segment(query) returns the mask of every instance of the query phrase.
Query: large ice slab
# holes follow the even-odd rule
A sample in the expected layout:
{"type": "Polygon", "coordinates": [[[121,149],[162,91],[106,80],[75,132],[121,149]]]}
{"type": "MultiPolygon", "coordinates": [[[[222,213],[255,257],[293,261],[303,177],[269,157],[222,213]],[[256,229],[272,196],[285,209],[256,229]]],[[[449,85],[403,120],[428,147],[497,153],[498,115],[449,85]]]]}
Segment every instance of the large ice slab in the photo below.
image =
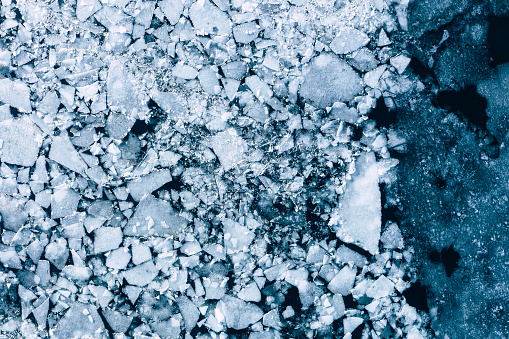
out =
{"type": "Polygon", "coordinates": [[[136,209],[135,213],[129,220],[124,230],[124,235],[131,236],[137,236],[156,235],[161,236],[178,233],[183,228],[187,225],[187,220],[177,214],[168,202],[161,200],[150,195],[142,198],[136,209]]]}
{"type": "Polygon", "coordinates": [[[24,116],[20,119],[6,120],[0,123],[0,139],[3,143],[0,149],[1,152],[0,157],[1,161],[12,164],[24,166],[28,167],[33,166],[37,158],[42,141],[42,134],[29,117],[24,116]]]}
{"type": "Polygon", "coordinates": [[[345,242],[355,244],[373,254],[378,253],[378,247],[381,229],[381,196],[378,183],[379,180],[375,155],[372,151],[360,155],[356,161],[356,172],[352,175],[352,179],[347,184],[344,192],[340,199],[339,221],[331,227],[336,231],[338,238],[345,242]]]}
{"type": "Polygon", "coordinates": [[[313,59],[304,71],[304,81],[300,87],[300,95],[304,98],[320,108],[330,107],[334,102],[345,101],[350,101],[363,90],[361,79],[357,72],[347,63],[335,55],[330,53],[324,53],[313,59]]]}

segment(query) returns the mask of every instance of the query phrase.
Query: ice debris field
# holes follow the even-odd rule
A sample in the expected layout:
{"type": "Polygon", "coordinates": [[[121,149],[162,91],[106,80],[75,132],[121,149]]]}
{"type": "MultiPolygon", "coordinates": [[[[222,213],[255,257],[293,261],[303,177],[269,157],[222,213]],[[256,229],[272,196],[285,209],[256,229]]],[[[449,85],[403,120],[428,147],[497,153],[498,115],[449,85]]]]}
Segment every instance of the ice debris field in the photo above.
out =
{"type": "Polygon", "coordinates": [[[406,247],[397,223],[382,219],[382,199],[379,184],[391,185],[398,161],[390,155],[405,151],[405,141],[397,132],[370,119],[370,112],[379,105],[392,109],[392,96],[423,86],[406,70],[411,58],[391,45],[391,32],[405,28],[405,1],[371,0],[328,1],[160,0],[78,0],[64,1],[2,0],[0,33],[0,211],[2,223],[0,249],[0,338],[336,338],[427,338],[428,315],[409,304],[403,294],[412,283],[412,249],[406,247]]]}

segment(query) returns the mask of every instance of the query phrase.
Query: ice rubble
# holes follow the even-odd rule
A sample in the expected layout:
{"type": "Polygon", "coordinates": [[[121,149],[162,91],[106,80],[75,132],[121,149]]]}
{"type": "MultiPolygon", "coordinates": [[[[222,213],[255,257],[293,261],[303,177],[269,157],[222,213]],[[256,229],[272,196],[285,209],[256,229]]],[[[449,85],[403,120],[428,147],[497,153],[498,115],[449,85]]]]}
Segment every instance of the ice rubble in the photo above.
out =
{"type": "Polygon", "coordinates": [[[2,1],[2,12],[8,17],[0,26],[0,35],[16,42],[1,46],[0,62],[13,70],[10,78],[0,79],[0,209],[3,224],[0,260],[4,267],[0,280],[18,287],[22,313],[0,326],[2,332],[24,331],[35,337],[108,337],[113,330],[115,337],[176,337],[225,338],[231,330],[249,332],[249,338],[279,338],[294,330],[312,338],[323,331],[347,336],[359,329],[367,336],[425,337],[425,320],[400,295],[410,283],[406,275],[412,251],[405,248],[397,223],[381,225],[379,182],[391,182],[395,163],[387,149],[403,150],[405,140],[389,129],[377,129],[367,116],[378,100],[413,88],[407,72],[408,58],[391,47],[390,36],[396,25],[386,2],[368,3],[353,0],[340,9],[327,5],[321,9],[306,1],[283,2],[277,8],[265,2],[210,0],[111,1],[79,0],[75,4],[63,2],[50,5],[2,1]],[[325,35],[316,34],[326,25],[330,27],[325,35]]]}

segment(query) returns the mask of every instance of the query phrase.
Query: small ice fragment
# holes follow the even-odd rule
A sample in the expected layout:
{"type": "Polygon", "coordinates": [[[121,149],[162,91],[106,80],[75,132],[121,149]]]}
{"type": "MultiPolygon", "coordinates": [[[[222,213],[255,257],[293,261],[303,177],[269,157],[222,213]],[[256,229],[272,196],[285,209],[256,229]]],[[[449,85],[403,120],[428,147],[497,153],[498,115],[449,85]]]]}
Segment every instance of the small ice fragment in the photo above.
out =
{"type": "Polygon", "coordinates": [[[382,28],[380,31],[378,40],[377,45],[378,47],[382,47],[387,46],[391,44],[391,42],[385,30],[382,28]]]}
{"type": "Polygon", "coordinates": [[[132,322],[133,318],[132,316],[127,316],[117,311],[107,308],[103,308],[102,313],[105,319],[109,325],[115,333],[125,333],[129,328],[132,322]]]}
{"type": "Polygon", "coordinates": [[[192,67],[188,65],[178,63],[172,69],[172,75],[178,78],[189,80],[195,79],[198,75],[198,73],[195,68],[192,67]]]}
{"type": "Polygon", "coordinates": [[[116,113],[112,112],[108,117],[106,124],[106,129],[108,136],[114,139],[121,140],[126,136],[133,126],[135,122],[135,119],[129,117],[123,114],[116,113]]]}
{"type": "Polygon", "coordinates": [[[76,17],[77,17],[79,21],[85,21],[91,16],[99,10],[102,6],[99,0],[78,0],[76,6],[76,17]]]}
{"type": "Polygon", "coordinates": [[[211,67],[205,67],[200,70],[198,74],[198,78],[203,89],[207,93],[211,95],[216,95],[220,93],[221,89],[218,79],[217,74],[211,67]]]}
{"type": "Polygon", "coordinates": [[[176,299],[181,314],[182,314],[187,332],[190,333],[191,331],[196,325],[200,316],[200,312],[194,303],[185,296],[181,296],[176,299]]]}
{"type": "Polygon", "coordinates": [[[78,338],[102,338],[107,337],[107,333],[101,318],[94,305],[75,302],[60,320],[54,328],[50,329],[51,338],[57,339],[78,338]]]}
{"type": "Polygon", "coordinates": [[[237,297],[245,301],[252,302],[259,302],[261,299],[261,294],[256,282],[255,283],[254,281],[249,284],[237,294],[237,297]]]}
{"type": "Polygon", "coordinates": [[[69,250],[67,246],[67,242],[63,238],[59,238],[54,241],[48,244],[46,247],[44,256],[56,267],[60,270],[64,268],[69,256],[69,250]]]}
{"type": "Polygon", "coordinates": [[[156,198],[151,195],[148,195],[141,199],[133,215],[129,220],[124,229],[124,234],[127,236],[145,236],[150,234],[162,236],[177,233],[187,225],[187,220],[177,214],[168,202],[156,198]],[[148,221],[150,217],[155,224],[149,229],[148,226],[148,221]]]}

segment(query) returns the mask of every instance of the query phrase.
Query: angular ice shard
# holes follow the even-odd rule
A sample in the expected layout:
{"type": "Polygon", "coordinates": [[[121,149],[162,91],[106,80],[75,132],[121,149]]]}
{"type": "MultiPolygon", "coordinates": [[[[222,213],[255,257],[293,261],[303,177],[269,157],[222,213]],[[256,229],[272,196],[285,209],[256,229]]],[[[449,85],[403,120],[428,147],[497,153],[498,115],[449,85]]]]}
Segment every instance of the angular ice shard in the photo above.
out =
{"type": "Polygon", "coordinates": [[[372,254],[378,253],[378,247],[381,229],[381,196],[378,184],[378,176],[376,159],[374,152],[368,152],[360,155],[356,161],[356,172],[352,175],[352,179],[347,184],[344,192],[340,199],[339,221],[331,225],[336,232],[339,239],[347,243],[352,243],[359,246],[372,254]]]}

